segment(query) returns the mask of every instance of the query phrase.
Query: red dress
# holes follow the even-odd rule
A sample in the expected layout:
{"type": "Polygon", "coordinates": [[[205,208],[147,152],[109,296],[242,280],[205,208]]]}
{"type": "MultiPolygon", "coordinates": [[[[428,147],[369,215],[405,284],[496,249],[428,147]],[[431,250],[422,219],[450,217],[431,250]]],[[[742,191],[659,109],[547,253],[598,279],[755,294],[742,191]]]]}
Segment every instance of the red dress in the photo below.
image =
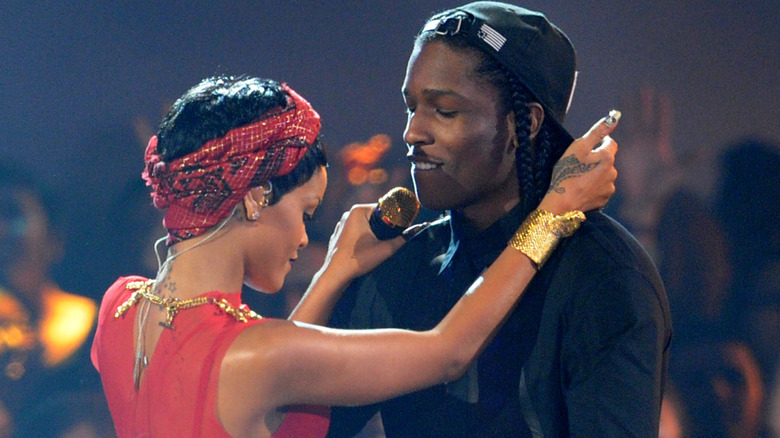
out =
{"type": "MultiPolygon", "coordinates": [[[[221,362],[228,348],[241,331],[252,324],[262,323],[264,319],[251,320],[245,323],[240,322],[213,305],[204,305],[180,311],[175,317],[173,330],[163,330],[151,361],[146,369],[138,391],[134,387],[133,377],[134,353],[133,327],[139,303],[129,308],[122,316],[115,318],[115,313],[134,291],[125,286],[132,281],[147,281],[142,277],[124,277],[119,279],[107,290],[101,305],[97,330],[92,348],[92,361],[100,374],[114,423],[119,437],[230,437],[216,418],[216,394],[221,362]]],[[[329,407],[294,407],[288,411],[273,438],[302,437],[325,437],[329,422],[329,407]]],[[[240,304],[240,293],[227,294],[212,292],[204,295],[227,299],[236,309],[240,304]]]]}

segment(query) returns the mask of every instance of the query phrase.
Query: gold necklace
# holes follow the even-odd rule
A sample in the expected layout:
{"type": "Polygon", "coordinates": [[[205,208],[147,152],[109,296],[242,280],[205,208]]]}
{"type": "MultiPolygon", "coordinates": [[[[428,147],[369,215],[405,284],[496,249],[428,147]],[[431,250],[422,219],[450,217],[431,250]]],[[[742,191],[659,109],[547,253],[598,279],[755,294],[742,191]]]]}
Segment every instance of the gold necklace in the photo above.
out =
{"type": "MultiPolygon", "coordinates": [[[[207,304],[215,305],[227,314],[233,317],[240,322],[245,323],[252,319],[262,319],[260,315],[245,306],[235,308],[225,298],[218,300],[212,297],[202,297],[184,300],[177,298],[162,298],[151,292],[156,280],[128,282],[126,288],[135,290],[127,301],[118,307],[114,317],[117,318],[121,316],[142,298],[146,299],[149,303],[157,305],[166,310],[166,320],[158,323],[165,328],[173,329],[173,319],[180,310],[187,309],[207,304]]],[[[138,390],[140,383],[140,377],[142,370],[148,365],[148,360],[143,350],[142,337],[143,327],[139,327],[139,337],[134,364],[133,377],[135,389],[138,390]]]]}
{"type": "Polygon", "coordinates": [[[179,311],[207,304],[215,305],[227,314],[235,318],[237,321],[245,323],[252,319],[262,319],[260,315],[248,308],[243,306],[237,308],[232,306],[230,302],[223,298],[218,300],[213,297],[201,297],[183,300],[175,297],[171,298],[163,298],[158,296],[151,292],[155,282],[154,280],[149,280],[145,281],[137,281],[129,282],[126,286],[127,289],[136,289],[129,299],[119,306],[114,316],[117,318],[124,314],[128,309],[138,302],[141,298],[145,298],[153,304],[157,305],[166,310],[166,320],[158,323],[165,328],[173,329],[173,320],[179,311]]]}

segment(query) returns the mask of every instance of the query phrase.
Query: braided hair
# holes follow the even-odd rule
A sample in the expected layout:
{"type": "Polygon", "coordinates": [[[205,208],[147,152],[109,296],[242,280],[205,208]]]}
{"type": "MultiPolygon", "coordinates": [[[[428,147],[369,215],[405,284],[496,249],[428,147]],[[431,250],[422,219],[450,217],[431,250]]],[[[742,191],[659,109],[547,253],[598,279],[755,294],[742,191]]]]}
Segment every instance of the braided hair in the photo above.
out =
{"type": "Polygon", "coordinates": [[[535,100],[525,86],[510,72],[497,64],[492,58],[484,56],[480,69],[487,64],[494,64],[489,68],[494,68],[503,76],[505,85],[495,84],[501,93],[507,113],[511,110],[515,115],[515,133],[518,139],[519,143],[515,156],[518,180],[520,184],[520,193],[523,209],[527,214],[539,204],[547,191],[551,180],[553,167],[568,145],[557,144],[552,141],[553,136],[551,130],[556,128],[545,118],[535,140],[531,141],[530,134],[531,119],[528,104],[535,100]]]}
{"type": "Polygon", "coordinates": [[[495,59],[476,48],[461,35],[441,35],[434,32],[428,32],[417,35],[416,44],[420,45],[435,41],[443,43],[453,50],[476,54],[480,60],[475,71],[480,77],[498,89],[501,97],[501,109],[503,117],[513,111],[515,118],[515,133],[519,143],[515,156],[521,203],[524,215],[530,213],[541,201],[548,189],[552,175],[553,166],[569,145],[553,142],[555,126],[546,117],[534,141],[530,139],[531,119],[528,103],[539,102],[528,89],[513,73],[504,67],[495,59]]]}

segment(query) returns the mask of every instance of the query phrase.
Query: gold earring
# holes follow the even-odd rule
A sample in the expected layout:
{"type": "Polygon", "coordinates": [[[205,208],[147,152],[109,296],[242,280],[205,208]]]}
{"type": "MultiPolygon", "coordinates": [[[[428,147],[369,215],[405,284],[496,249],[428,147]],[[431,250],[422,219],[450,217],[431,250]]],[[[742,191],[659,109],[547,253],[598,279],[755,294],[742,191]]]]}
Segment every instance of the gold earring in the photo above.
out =
{"type": "Polygon", "coordinates": [[[267,207],[270,203],[270,199],[273,191],[273,187],[272,182],[268,181],[268,187],[267,189],[263,188],[263,197],[261,202],[259,202],[260,207],[263,208],[267,207]]]}

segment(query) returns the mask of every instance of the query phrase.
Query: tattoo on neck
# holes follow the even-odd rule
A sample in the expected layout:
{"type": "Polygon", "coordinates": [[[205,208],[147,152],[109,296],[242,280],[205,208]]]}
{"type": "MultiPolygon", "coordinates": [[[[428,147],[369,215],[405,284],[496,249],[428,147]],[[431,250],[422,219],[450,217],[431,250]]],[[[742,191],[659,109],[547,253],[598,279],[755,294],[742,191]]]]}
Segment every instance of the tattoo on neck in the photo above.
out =
{"type": "Polygon", "coordinates": [[[600,164],[600,160],[599,162],[587,164],[582,162],[574,155],[568,155],[568,156],[561,158],[554,167],[550,185],[548,191],[554,191],[557,193],[561,194],[565,193],[565,188],[559,186],[560,184],[567,179],[581,176],[583,174],[588,172],[600,164]]]}
{"type": "Polygon", "coordinates": [[[169,298],[174,296],[177,289],[175,282],[172,281],[165,277],[160,285],[158,290],[159,290],[158,296],[165,298],[169,298]]]}

